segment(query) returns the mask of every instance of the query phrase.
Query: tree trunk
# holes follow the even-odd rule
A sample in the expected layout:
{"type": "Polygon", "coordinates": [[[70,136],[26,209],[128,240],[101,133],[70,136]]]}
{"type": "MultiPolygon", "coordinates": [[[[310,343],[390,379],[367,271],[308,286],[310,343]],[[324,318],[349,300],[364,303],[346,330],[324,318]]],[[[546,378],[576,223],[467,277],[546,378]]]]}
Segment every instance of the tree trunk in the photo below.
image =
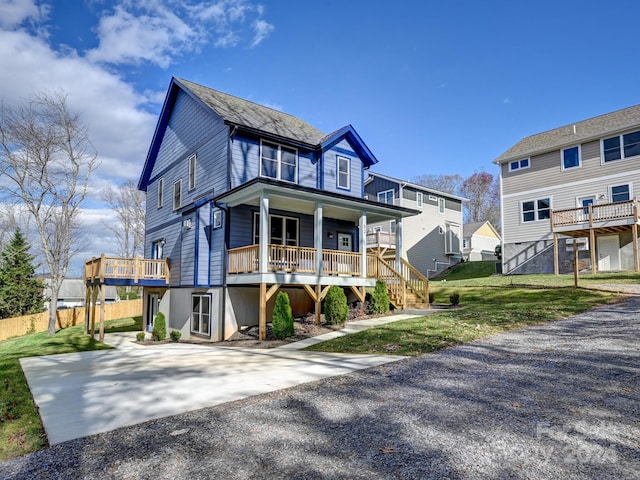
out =
{"type": "Polygon", "coordinates": [[[54,335],[56,330],[57,312],[57,307],[58,297],[59,293],[57,288],[52,287],[51,296],[49,306],[49,312],[48,335],[50,336],[54,335]]]}

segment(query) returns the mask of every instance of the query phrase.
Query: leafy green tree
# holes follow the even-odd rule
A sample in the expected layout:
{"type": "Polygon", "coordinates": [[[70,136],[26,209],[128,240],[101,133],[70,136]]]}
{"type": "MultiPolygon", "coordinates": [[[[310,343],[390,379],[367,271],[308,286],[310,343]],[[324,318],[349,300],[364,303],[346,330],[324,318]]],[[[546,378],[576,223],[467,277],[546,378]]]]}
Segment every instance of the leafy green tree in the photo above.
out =
{"type": "Polygon", "coordinates": [[[43,311],[43,283],[35,276],[34,256],[29,254],[30,246],[26,241],[20,229],[16,229],[15,233],[10,243],[6,245],[0,254],[0,318],[9,318],[43,311]]]}

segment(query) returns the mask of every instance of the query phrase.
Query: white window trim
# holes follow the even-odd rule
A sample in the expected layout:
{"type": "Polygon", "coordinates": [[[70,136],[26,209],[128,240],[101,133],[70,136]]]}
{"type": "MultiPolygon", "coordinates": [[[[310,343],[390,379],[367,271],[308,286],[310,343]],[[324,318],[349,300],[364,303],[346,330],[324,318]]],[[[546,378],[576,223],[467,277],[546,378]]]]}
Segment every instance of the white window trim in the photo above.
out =
{"type": "Polygon", "coordinates": [[[196,161],[197,163],[196,153],[188,157],[188,191],[195,189],[196,185],[196,161]]]}
{"type": "Polygon", "coordinates": [[[629,200],[633,200],[634,196],[633,195],[633,186],[632,182],[623,182],[625,183],[612,184],[608,186],[608,191],[609,199],[608,197],[609,202],[607,203],[614,203],[612,190],[615,186],[616,187],[627,185],[629,190],[629,200]]]}
{"type": "Polygon", "coordinates": [[[157,208],[161,208],[163,207],[164,187],[164,178],[160,178],[158,181],[158,191],[157,204],[157,208]]]}
{"type": "Polygon", "coordinates": [[[222,211],[220,210],[215,210],[213,214],[213,229],[217,229],[222,227],[222,211]]]}
{"type": "Polygon", "coordinates": [[[620,134],[607,137],[600,140],[601,164],[603,165],[612,164],[617,162],[640,157],[640,155],[630,156],[624,156],[624,135],[638,132],[640,130],[633,130],[620,134]],[[621,157],[617,159],[613,160],[605,161],[604,146],[604,141],[615,137],[619,138],[620,144],[620,153],[621,157]]]}
{"type": "Polygon", "coordinates": [[[211,337],[211,322],[212,302],[212,295],[204,293],[199,294],[195,293],[191,295],[192,302],[191,303],[191,315],[189,328],[191,333],[211,337]],[[208,298],[209,311],[208,314],[208,333],[203,333],[202,324],[202,300],[200,303],[200,309],[198,313],[200,317],[199,322],[200,330],[193,330],[193,297],[208,298]]]}
{"type": "Polygon", "coordinates": [[[549,218],[539,219],[538,201],[548,198],[549,200],[549,211],[550,217],[553,210],[553,200],[552,195],[548,197],[540,197],[533,199],[529,199],[520,201],[519,211],[520,223],[523,225],[534,224],[538,222],[550,222],[549,218]],[[524,218],[523,203],[534,201],[534,220],[529,221],[525,221],[524,218]]]}
{"type": "Polygon", "coordinates": [[[348,157],[338,156],[336,158],[336,187],[339,189],[350,190],[351,170],[351,161],[348,157]],[[340,161],[345,161],[347,165],[347,186],[340,185],[340,161]]]}
{"type": "Polygon", "coordinates": [[[173,183],[173,196],[172,194],[173,209],[174,211],[180,209],[182,205],[182,179],[181,179],[173,183]],[[176,207],[176,186],[178,186],[180,195],[179,199],[179,203],[176,207]]]}
{"type": "Polygon", "coordinates": [[[264,142],[277,147],[277,158],[276,175],[275,179],[285,182],[297,184],[299,176],[299,158],[298,149],[294,147],[287,145],[279,144],[279,143],[261,139],[260,144],[260,176],[263,176],[267,178],[275,178],[263,175],[262,167],[263,163],[263,158],[262,151],[264,142]],[[287,180],[282,179],[281,170],[282,172],[282,146],[295,152],[295,177],[293,181],[287,180]]]}
{"type": "Polygon", "coordinates": [[[437,202],[437,197],[433,195],[429,194],[428,197],[429,201],[432,201],[437,202]]]}
{"type": "Polygon", "coordinates": [[[391,189],[383,191],[377,193],[377,198],[379,202],[392,205],[396,204],[395,203],[395,191],[394,189],[391,189]],[[389,192],[391,192],[392,198],[392,203],[384,202],[382,200],[382,198],[386,198],[386,197],[389,192]]]}
{"type": "Polygon", "coordinates": [[[394,234],[396,233],[396,229],[397,223],[395,219],[389,221],[389,232],[390,234],[394,234]]]}
{"type": "Polygon", "coordinates": [[[561,151],[561,170],[563,171],[568,170],[572,170],[583,167],[582,166],[582,158],[581,145],[575,145],[570,147],[564,148],[561,151]],[[564,162],[564,152],[572,149],[577,147],[578,151],[578,165],[571,167],[565,167],[564,162]]]}
{"type": "Polygon", "coordinates": [[[420,210],[423,206],[423,196],[422,192],[416,192],[416,202],[417,208],[420,208],[420,210]]]}
{"type": "Polygon", "coordinates": [[[531,158],[525,158],[515,161],[509,161],[508,164],[508,171],[511,172],[518,171],[524,169],[530,168],[531,164],[531,158]],[[512,168],[512,163],[517,163],[519,167],[515,168],[512,168]],[[525,162],[523,161],[528,161],[527,165],[526,166],[522,166],[522,162],[525,162]]]}
{"type": "Polygon", "coordinates": [[[439,197],[438,200],[438,213],[442,215],[444,215],[446,212],[446,202],[444,198],[443,197],[439,197]]]}
{"type": "MultiPolygon", "coordinates": [[[[271,223],[273,218],[277,218],[290,220],[294,220],[296,223],[296,245],[294,246],[299,246],[300,242],[300,225],[299,218],[282,215],[274,214],[269,214],[268,243],[271,244],[271,223]]],[[[253,220],[252,235],[254,243],[257,237],[259,242],[259,232],[256,228],[256,222],[259,229],[259,212],[254,212],[253,220]]],[[[286,231],[283,229],[284,236],[280,245],[287,246],[286,231]]]]}

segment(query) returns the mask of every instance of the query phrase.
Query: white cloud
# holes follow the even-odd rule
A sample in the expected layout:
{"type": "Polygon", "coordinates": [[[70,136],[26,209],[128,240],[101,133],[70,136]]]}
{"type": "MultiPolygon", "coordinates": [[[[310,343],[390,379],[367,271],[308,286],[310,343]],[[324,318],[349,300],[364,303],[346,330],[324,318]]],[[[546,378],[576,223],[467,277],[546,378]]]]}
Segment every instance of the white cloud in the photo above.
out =
{"type": "Polygon", "coordinates": [[[33,21],[38,22],[47,17],[48,9],[47,5],[36,5],[33,0],[0,0],[0,28],[11,29],[17,27],[26,21],[33,21]]]}
{"type": "Polygon", "coordinates": [[[93,61],[114,64],[132,64],[137,65],[146,62],[167,68],[177,56],[196,51],[204,45],[210,43],[219,48],[235,47],[245,41],[253,48],[270,35],[275,27],[262,19],[264,8],[247,0],[220,0],[212,2],[198,2],[148,0],[138,2],[124,1],[115,7],[114,11],[104,14],[101,18],[97,30],[99,41],[98,47],[87,52],[87,58],[93,61]]]}

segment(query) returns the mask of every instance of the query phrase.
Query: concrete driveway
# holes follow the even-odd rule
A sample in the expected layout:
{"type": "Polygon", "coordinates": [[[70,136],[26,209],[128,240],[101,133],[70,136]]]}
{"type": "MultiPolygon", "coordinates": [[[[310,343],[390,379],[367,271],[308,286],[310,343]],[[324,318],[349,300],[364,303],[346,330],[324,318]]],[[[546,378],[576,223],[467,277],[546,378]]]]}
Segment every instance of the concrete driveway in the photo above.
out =
{"type": "MultiPolygon", "coordinates": [[[[134,343],[135,333],[106,335],[106,343],[116,346],[115,350],[74,353],[21,359],[21,363],[42,419],[47,436],[51,445],[74,439],[252,396],[395,361],[404,358],[399,356],[337,354],[298,351],[304,346],[342,333],[338,332],[274,349],[251,349],[188,344],[166,344],[155,346],[142,346],[134,343]]],[[[352,331],[411,317],[411,315],[397,315],[376,319],[350,323],[352,331]]]]}

